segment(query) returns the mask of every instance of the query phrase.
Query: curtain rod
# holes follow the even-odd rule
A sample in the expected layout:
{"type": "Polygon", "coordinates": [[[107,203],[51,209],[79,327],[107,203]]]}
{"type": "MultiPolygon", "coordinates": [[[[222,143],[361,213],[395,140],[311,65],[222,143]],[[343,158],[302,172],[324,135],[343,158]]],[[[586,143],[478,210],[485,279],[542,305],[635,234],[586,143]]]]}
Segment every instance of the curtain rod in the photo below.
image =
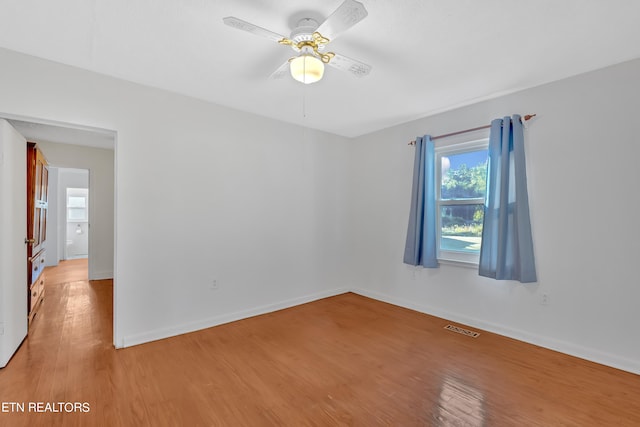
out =
{"type": "MultiPolygon", "coordinates": [[[[471,132],[484,129],[487,129],[491,127],[491,125],[482,126],[463,130],[445,134],[440,135],[432,137],[431,139],[434,140],[442,138],[449,137],[457,135],[471,132]]],[[[526,115],[523,118],[525,122],[531,119],[536,116],[535,112],[534,114],[526,115]]],[[[416,141],[413,140],[408,143],[408,145],[415,145],[416,141]]]]}

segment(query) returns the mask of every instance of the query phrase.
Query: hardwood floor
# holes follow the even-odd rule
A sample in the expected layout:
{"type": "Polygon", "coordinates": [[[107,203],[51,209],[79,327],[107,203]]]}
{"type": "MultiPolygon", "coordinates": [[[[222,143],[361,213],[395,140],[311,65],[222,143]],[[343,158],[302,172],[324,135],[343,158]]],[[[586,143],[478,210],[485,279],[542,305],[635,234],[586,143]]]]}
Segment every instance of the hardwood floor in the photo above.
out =
{"type": "Polygon", "coordinates": [[[54,285],[64,283],[79,281],[88,280],[88,259],[85,258],[61,261],[55,268],[48,267],[45,271],[47,272],[46,281],[47,285],[54,285]]]}
{"type": "Polygon", "coordinates": [[[332,426],[337,425],[454,426],[640,426],[640,376],[613,369],[482,331],[477,339],[443,329],[450,322],[352,294],[343,295],[177,337],[120,350],[112,348],[112,281],[76,280],[82,268],[65,263],[57,271],[47,270],[46,300],[27,338],[7,367],[0,370],[0,425],[7,426],[332,426]],[[80,411],[66,413],[76,401],[80,411]],[[38,409],[48,412],[29,412],[29,404],[38,409]],[[25,412],[11,402],[23,403],[25,412]]]}

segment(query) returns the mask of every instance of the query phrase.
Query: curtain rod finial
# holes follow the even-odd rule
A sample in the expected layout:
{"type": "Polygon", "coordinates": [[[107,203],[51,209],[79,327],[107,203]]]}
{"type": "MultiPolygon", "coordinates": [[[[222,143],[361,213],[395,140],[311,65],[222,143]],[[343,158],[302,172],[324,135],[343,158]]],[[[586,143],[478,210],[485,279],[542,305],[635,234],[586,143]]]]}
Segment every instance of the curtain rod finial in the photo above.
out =
{"type": "Polygon", "coordinates": [[[523,124],[524,128],[528,128],[529,124],[529,120],[536,116],[535,112],[534,114],[528,114],[521,118],[521,123],[523,124]]]}

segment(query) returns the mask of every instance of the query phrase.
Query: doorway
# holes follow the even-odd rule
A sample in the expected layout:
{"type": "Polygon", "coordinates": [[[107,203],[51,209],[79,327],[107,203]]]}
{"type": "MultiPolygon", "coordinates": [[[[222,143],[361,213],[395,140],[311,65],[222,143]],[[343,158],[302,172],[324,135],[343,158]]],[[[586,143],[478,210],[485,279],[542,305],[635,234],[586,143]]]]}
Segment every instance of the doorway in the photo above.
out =
{"type": "Polygon", "coordinates": [[[84,258],[88,258],[88,230],[89,226],[88,221],[88,188],[66,188],[66,240],[64,256],[64,260],[84,258]]]}
{"type": "MultiPolygon", "coordinates": [[[[73,169],[89,176],[87,185],[69,185],[70,188],[88,188],[85,200],[87,220],[83,222],[78,222],[78,217],[70,216],[76,231],[79,223],[81,234],[86,235],[88,239],[85,250],[70,250],[66,252],[67,240],[67,199],[66,188],[61,195],[62,199],[55,209],[49,203],[49,216],[57,216],[57,220],[49,222],[53,227],[61,229],[56,232],[58,242],[54,245],[52,241],[47,241],[47,250],[51,251],[54,247],[59,256],[47,258],[46,263],[50,266],[56,265],[58,259],[75,258],[82,256],[88,257],[88,274],[90,280],[110,279],[116,277],[115,264],[115,211],[114,207],[116,187],[115,176],[115,161],[116,135],[114,131],[84,126],[9,115],[2,113],[0,118],[4,118],[26,139],[37,143],[42,150],[50,166],[50,172],[55,170],[54,177],[50,176],[50,182],[57,182],[57,174],[64,169],[73,169]]],[[[118,310],[113,310],[112,326],[115,330],[115,315],[118,310]]],[[[70,203],[81,203],[77,198],[70,203]]]]}
{"type": "Polygon", "coordinates": [[[56,239],[58,260],[65,260],[85,258],[89,258],[89,229],[90,225],[89,198],[90,191],[89,186],[89,170],[85,169],[63,168],[55,168],[57,173],[52,174],[52,177],[57,177],[57,184],[50,187],[58,194],[52,196],[57,198],[58,211],[56,215],[58,219],[57,230],[58,238],[56,239]]]}

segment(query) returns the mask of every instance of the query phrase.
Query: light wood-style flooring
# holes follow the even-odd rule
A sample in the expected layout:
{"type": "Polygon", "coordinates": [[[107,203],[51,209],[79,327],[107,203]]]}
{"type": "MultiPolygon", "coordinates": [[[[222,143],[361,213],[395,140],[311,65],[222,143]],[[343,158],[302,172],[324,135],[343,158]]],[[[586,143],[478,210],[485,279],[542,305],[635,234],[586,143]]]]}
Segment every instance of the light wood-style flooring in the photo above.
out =
{"type": "Polygon", "coordinates": [[[12,401],[25,404],[25,413],[0,411],[0,426],[375,426],[640,426],[640,376],[610,368],[482,331],[477,339],[442,329],[450,322],[352,294],[346,294],[185,335],[120,350],[112,347],[112,281],[86,281],[86,261],[68,261],[53,269],[46,269],[46,300],[31,329],[28,337],[6,368],[0,370],[0,402],[4,411],[12,401]],[[29,402],[55,403],[60,402],[86,402],[89,412],[27,412],[29,402]]]}

